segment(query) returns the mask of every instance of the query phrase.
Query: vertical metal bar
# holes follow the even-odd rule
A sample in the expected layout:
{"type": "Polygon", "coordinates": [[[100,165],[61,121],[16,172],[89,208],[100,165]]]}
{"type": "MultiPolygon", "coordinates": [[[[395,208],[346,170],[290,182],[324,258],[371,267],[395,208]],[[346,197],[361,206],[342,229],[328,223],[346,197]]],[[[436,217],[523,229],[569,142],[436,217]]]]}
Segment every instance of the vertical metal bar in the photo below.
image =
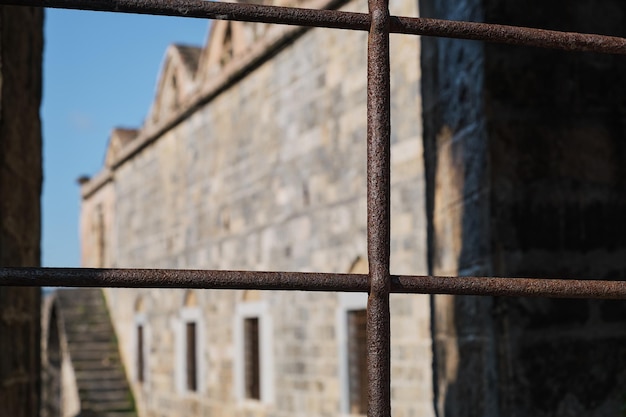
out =
{"type": "Polygon", "coordinates": [[[369,0],[369,10],[371,21],[368,43],[368,107],[367,149],[368,161],[367,169],[368,185],[367,197],[368,217],[368,252],[370,289],[367,312],[367,344],[369,385],[368,390],[368,417],[390,417],[390,328],[389,295],[391,282],[389,265],[390,247],[390,69],[389,46],[389,21],[388,0],[369,0]]]}

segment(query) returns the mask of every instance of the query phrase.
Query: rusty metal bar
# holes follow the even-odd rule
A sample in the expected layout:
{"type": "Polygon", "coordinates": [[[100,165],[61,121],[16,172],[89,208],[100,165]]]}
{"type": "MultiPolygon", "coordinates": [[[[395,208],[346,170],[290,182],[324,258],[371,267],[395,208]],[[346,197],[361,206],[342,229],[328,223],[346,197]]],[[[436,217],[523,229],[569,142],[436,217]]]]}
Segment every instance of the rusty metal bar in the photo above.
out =
{"type": "Polygon", "coordinates": [[[187,288],[210,289],[249,289],[282,290],[332,291],[363,292],[368,288],[367,275],[318,273],[234,271],[143,269],[107,269],[85,268],[0,268],[0,286],[97,287],[128,288],[187,288]]]}
{"type": "Polygon", "coordinates": [[[390,269],[390,139],[391,124],[390,119],[390,72],[388,0],[368,0],[371,23],[368,40],[367,89],[367,234],[370,287],[367,308],[368,417],[391,417],[390,368],[390,318],[389,297],[391,284],[390,269]]]}
{"type": "Polygon", "coordinates": [[[435,294],[497,296],[518,297],[573,298],[616,299],[626,299],[626,281],[587,280],[573,279],[504,278],[486,277],[444,277],[422,276],[393,276],[391,291],[395,293],[410,293],[435,294]]]}
{"type": "Polygon", "coordinates": [[[233,3],[197,0],[52,0],[0,0],[0,4],[5,4],[67,9],[101,11],[169,16],[226,20],[279,24],[314,27],[320,27],[368,31],[370,23],[368,14],[331,10],[322,10],[240,3],[233,3]]]}
{"type": "MultiPolygon", "coordinates": [[[[358,274],[228,271],[196,270],[62,268],[0,268],[0,287],[12,286],[33,287],[103,287],[126,288],[186,288],[209,289],[242,289],[310,291],[365,292],[369,290],[368,275],[358,274]]],[[[504,296],[560,298],[626,299],[626,281],[518,278],[480,277],[401,276],[393,275],[391,279],[390,292],[396,293],[504,296]]]]}
{"type": "Polygon", "coordinates": [[[593,34],[576,33],[506,25],[421,18],[391,17],[391,33],[398,33],[482,41],[571,51],[604,53],[613,54],[626,54],[626,39],[617,37],[593,34]]]}
{"type": "MultiPolygon", "coordinates": [[[[330,10],[322,10],[247,4],[221,3],[199,0],[5,0],[0,0],[0,4],[128,13],[243,21],[366,31],[370,28],[369,14],[330,10]]],[[[626,39],[618,37],[557,31],[504,25],[422,18],[394,16],[390,18],[390,32],[406,34],[476,40],[508,44],[576,51],[616,54],[626,54],[626,39]]]]}

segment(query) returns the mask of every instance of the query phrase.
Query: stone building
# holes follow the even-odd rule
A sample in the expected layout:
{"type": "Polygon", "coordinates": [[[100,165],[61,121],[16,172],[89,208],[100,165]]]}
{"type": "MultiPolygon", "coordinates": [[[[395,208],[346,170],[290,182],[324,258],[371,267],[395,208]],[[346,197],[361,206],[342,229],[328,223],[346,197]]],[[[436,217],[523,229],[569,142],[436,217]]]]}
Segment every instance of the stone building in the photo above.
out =
{"type": "MultiPolygon", "coordinates": [[[[154,105],[140,130],[114,129],[102,172],[81,186],[84,266],[319,271],[336,273],[365,270],[365,33],[216,22],[203,49],[174,46],[167,52],[154,105]]],[[[392,36],[392,273],[625,279],[626,263],[624,106],[626,61],[621,57],[568,53],[445,39],[392,36]]],[[[363,298],[344,294],[110,289],[105,292],[140,415],[338,415],[363,413],[360,370],[363,298]]],[[[623,394],[626,390],[626,332],[623,303],[602,301],[392,295],[392,407],[394,415],[485,416],[614,416],[623,413],[623,394]]],[[[559,2],[499,0],[423,0],[418,11],[423,16],[626,36],[626,5],[618,1],[571,0],[565,10],[559,2]]],[[[310,0],[297,5],[364,10],[366,1],[310,0]]],[[[391,0],[391,14],[417,16],[417,0],[391,0]]]]}
{"type": "MultiPolygon", "coordinates": [[[[345,273],[366,271],[366,33],[215,21],[204,48],[174,45],[168,49],[157,85],[156,97],[142,128],[113,130],[102,172],[82,185],[81,235],[84,266],[309,271],[345,273]]],[[[366,398],[364,337],[366,294],[346,294],[291,292],[108,289],[105,294],[139,412],[143,416],[269,416],[364,414],[366,398]]],[[[426,274],[426,230],[420,94],[419,37],[394,36],[392,50],[394,111],[392,199],[392,273],[426,274]]],[[[427,296],[393,295],[392,300],[393,408],[397,415],[433,416],[430,305],[427,296]]],[[[273,1],[314,8],[339,7],[345,10],[367,11],[367,2],[313,0],[304,2],[273,1]]],[[[417,16],[417,2],[393,0],[390,7],[395,14],[417,16]]]]}

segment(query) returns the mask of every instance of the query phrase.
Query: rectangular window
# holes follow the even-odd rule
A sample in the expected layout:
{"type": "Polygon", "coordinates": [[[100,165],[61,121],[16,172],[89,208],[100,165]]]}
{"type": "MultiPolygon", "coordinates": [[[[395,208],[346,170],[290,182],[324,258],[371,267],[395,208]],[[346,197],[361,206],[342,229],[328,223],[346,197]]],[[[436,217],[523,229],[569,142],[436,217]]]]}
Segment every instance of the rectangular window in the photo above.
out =
{"type": "Polygon", "coordinates": [[[244,321],[244,347],[245,397],[251,399],[260,400],[260,375],[259,342],[259,318],[246,318],[244,321]]]}
{"type": "Polygon", "coordinates": [[[197,391],[197,360],[196,337],[196,322],[187,322],[186,325],[186,387],[188,391],[197,391]]]}
{"type": "Polygon", "coordinates": [[[367,318],[366,309],[358,310],[348,311],[348,366],[349,396],[350,414],[366,414],[368,394],[367,389],[367,349],[366,326],[367,318]]]}
{"type": "Polygon", "coordinates": [[[106,259],[106,228],[104,216],[104,210],[101,204],[97,204],[95,211],[95,216],[96,216],[94,224],[95,226],[94,234],[96,237],[96,243],[95,241],[96,249],[96,267],[101,268],[105,267],[106,259]]]}
{"type": "Polygon", "coordinates": [[[137,382],[143,383],[145,379],[144,370],[144,330],[143,325],[137,325],[137,350],[136,354],[137,360],[137,382]]]}

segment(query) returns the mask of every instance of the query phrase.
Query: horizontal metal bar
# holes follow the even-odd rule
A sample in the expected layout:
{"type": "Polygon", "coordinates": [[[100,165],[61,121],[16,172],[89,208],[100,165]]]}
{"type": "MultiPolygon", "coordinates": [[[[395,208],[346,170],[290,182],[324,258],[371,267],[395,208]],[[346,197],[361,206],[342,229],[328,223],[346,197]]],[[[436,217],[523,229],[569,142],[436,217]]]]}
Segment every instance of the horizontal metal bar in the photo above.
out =
{"type": "MultiPolygon", "coordinates": [[[[364,274],[344,274],[322,273],[189,270],[135,269],[46,268],[0,268],[0,287],[11,286],[36,287],[94,287],[239,289],[319,291],[369,292],[368,276],[364,274]]],[[[398,293],[536,297],[569,298],[626,299],[626,281],[511,278],[474,277],[396,276],[391,281],[391,293],[398,293]]]]}
{"type": "MultiPolygon", "coordinates": [[[[0,0],[0,4],[129,13],[242,21],[369,31],[370,19],[368,14],[331,10],[320,10],[262,5],[226,3],[199,0],[12,0],[0,0]]],[[[622,38],[593,34],[573,33],[514,26],[410,17],[390,17],[390,32],[396,33],[475,40],[565,50],[617,54],[626,54],[626,39],[622,38]]]]}
{"type": "Polygon", "coordinates": [[[241,21],[315,27],[324,27],[367,31],[369,27],[369,14],[342,11],[310,9],[240,3],[233,3],[198,0],[0,0],[0,4],[5,4],[54,8],[143,14],[241,21]]]}
{"type": "Polygon", "coordinates": [[[367,275],[283,272],[227,271],[199,270],[135,269],[51,268],[0,268],[0,286],[99,287],[154,288],[241,289],[288,290],[323,291],[340,291],[351,292],[367,291],[368,285],[367,275]]]}
{"type": "Polygon", "coordinates": [[[497,296],[518,297],[574,298],[617,299],[626,299],[626,281],[555,279],[513,278],[495,277],[444,277],[422,276],[393,276],[391,291],[395,293],[412,293],[435,294],[497,296]]]}
{"type": "Polygon", "coordinates": [[[593,34],[576,33],[515,26],[421,18],[393,17],[391,21],[391,29],[392,33],[415,34],[429,36],[476,40],[515,45],[537,47],[570,51],[591,52],[614,54],[626,54],[626,39],[617,37],[593,34]]]}

